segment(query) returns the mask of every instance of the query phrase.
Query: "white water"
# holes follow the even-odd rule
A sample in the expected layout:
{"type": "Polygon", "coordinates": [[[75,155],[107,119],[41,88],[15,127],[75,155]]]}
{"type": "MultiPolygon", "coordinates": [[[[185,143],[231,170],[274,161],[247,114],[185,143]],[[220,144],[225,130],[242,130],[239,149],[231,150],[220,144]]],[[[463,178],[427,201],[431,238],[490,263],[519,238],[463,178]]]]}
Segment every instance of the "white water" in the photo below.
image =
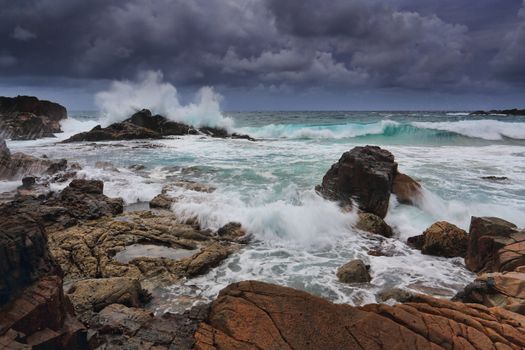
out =
{"type": "Polygon", "coordinates": [[[525,123],[512,123],[495,120],[461,120],[463,121],[447,122],[414,122],[413,125],[418,127],[431,129],[448,131],[464,135],[469,137],[485,139],[486,140],[500,140],[505,137],[516,139],[525,139],[525,123]]]}

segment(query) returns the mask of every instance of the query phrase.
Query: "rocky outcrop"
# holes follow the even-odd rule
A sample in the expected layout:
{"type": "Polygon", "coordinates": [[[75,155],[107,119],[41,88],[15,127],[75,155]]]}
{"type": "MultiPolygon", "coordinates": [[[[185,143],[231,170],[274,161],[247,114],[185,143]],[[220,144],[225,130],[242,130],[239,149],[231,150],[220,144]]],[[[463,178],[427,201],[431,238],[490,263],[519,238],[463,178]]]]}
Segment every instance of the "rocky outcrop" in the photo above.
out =
{"type": "Polygon", "coordinates": [[[520,109],[514,108],[512,109],[497,110],[483,111],[475,111],[470,113],[470,115],[481,115],[500,114],[516,116],[525,116],[525,109],[520,109]]]}
{"type": "Polygon", "coordinates": [[[13,98],[7,97],[0,97],[0,136],[7,138],[22,140],[27,140],[45,137],[53,137],[55,133],[61,132],[60,123],[62,120],[67,118],[67,112],[65,108],[59,104],[43,100],[40,100],[35,97],[27,96],[18,96],[13,98]]]}
{"type": "Polygon", "coordinates": [[[381,218],[375,214],[367,213],[362,212],[358,214],[358,221],[355,228],[368,232],[380,235],[389,238],[393,236],[393,231],[391,227],[381,218]]]}
{"type": "Polygon", "coordinates": [[[349,262],[345,264],[338,269],[336,274],[340,282],[347,283],[366,283],[371,281],[371,277],[369,271],[370,266],[365,265],[361,260],[357,259],[349,262]]]}
{"type": "Polygon", "coordinates": [[[443,300],[417,294],[407,303],[393,306],[373,304],[358,308],[343,304],[334,304],[304,292],[256,281],[246,281],[233,284],[221,291],[218,297],[212,304],[209,316],[200,326],[195,335],[195,349],[365,349],[369,350],[382,349],[522,349],[525,345],[525,318],[500,308],[489,308],[479,305],[470,305],[443,300]]]}
{"type": "Polygon", "coordinates": [[[422,235],[411,237],[408,240],[408,244],[421,251],[425,254],[446,257],[465,257],[467,251],[468,235],[465,231],[452,224],[445,221],[441,221],[435,223],[425,230],[422,235]]]}
{"type": "Polygon", "coordinates": [[[109,198],[102,193],[103,185],[102,181],[75,179],[63,190],[59,193],[51,193],[43,197],[22,196],[11,202],[0,205],[1,220],[11,220],[11,217],[16,217],[22,215],[44,227],[48,232],[72,226],[82,221],[95,219],[104,216],[119,214],[123,211],[123,201],[120,199],[115,199],[109,198]]]}
{"type": "Polygon", "coordinates": [[[487,272],[498,272],[513,271],[525,265],[525,231],[518,230],[515,225],[500,218],[488,217],[473,217],[470,224],[468,250],[465,258],[465,262],[468,269],[476,273],[487,272]]]}
{"type": "Polygon", "coordinates": [[[342,155],[338,162],[333,165],[323,178],[322,185],[317,187],[317,191],[322,194],[325,198],[339,202],[344,206],[350,206],[355,199],[360,209],[366,212],[373,213],[381,218],[385,217],[388,209],[389,199],[392,188],[394,178],[397,171],[397,164],[394,160],[394,156],[388,151],[376,146],[367,146],[363,147],[356,147],[342,155]]]}
{"type": "Polygon", "coordinates": [[[0,348],[24,348],[32,347],[36,348],[55,349],[84,348],[85,329],[74,317],[69,302],[64,296],[62,288],[62,273],[59,267],[50,254],[47,246],[46,235],[42,223],[27,213],[21,212],[4,210],[5,206],[0,209],[0,348]]]}
{"type": "Polygon", "coordinates": [[[477,303],[482,304],[488,307],[501,307],[513,312],[525,315],[525,273],[521,272],[506,272],[504,273],[489,273],[481,275],[473,282],[466,286],[464,290],[457,294],[453,299],[467,303],[477,303]]]}
{"type": "Polygon", "coordinates": [[[164,117],[159,115],[152,115],[149,110],[143,109],[121,123],[115,123],[103,129],[100,125],[87,132],[79,133],[62,142],[103,141],[129,140],[138,139],[160,139],[166,136],[177,136],[203,134],[213,137],[225,138],[227,137],[254,140],[247,135],[231,134],[224,129],[219,128],[205,127],[198,129],[185,124],[171,121],[164,117]]]}
{"type": "Polygon", "coordinates": [[[392,193],[395,194],[399,202],[405,204],[416,205],[420,199],[422,195],[422,189],[420,184],[407,175],[397,172],[394,178],[392,189],[392,193]]]}
{"type": "Polygon", "coordinates": [[[175,215],[170,212],[152,213],[148,211],[128,213],[112,218],[105,218],[83,223],[65,230],[49,232],[49,244],[52,253],[64,271],[67,280],[87,278],[101,278],[124,277],[138,279],[146,289],[152,290],[157,287],[177,283],[182,277],[190,277],[204,273],[221,262],[240,246],[224,238],[212,235],[207,231],[200,231],[197,227],[187,224],[181,224],[175,215]],[[130,247],[136,249],[128,254],[130,247]],[[123,254],[127,259],[119,259],[123,254]]]}

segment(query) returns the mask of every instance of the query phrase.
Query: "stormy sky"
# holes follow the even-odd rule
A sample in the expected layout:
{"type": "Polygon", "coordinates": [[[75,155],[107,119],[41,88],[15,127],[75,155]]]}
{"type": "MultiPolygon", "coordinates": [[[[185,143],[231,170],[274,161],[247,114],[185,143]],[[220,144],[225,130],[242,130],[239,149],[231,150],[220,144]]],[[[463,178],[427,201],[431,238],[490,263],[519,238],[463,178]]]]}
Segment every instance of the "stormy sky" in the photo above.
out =
{"type": "Polygon", "coordinates": [[[94,93],[105,88],[114,80],[134,80],[142,72],[152,70],[162,72],[165,80],[176,86],[183,96],[203,86],[211,86],[224,97],[223,107],[230,110],[313,109],[383,110],[408,109],[458,110],[504,107],[525,107],[525,0],[329,0],[15,0],[0,0],[0,95],[32,94],[61,102],[73,109],[92,109],[94,93]]]}

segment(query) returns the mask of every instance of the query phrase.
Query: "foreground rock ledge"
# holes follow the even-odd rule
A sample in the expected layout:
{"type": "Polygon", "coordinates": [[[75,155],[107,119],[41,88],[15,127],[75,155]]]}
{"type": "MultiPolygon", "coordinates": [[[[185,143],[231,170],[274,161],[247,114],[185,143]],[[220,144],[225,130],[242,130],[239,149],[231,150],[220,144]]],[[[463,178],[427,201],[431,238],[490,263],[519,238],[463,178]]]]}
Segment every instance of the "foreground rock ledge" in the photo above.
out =
{"type": "Polygon", "coordinates": [[[201,323],[195,335],[195,349],[205,350],[216,349],[395,349],[402,350],[421,349],[523,349],[525,345],[525,317],[499,308],[489,308],[479,305],[457,303],[421,295],[414,296],[410,302],[394,306],[374,304],[359,308],[348,305],[337,305],[304,292],[256,281],[246,281],[231,285],[223,290],[212,304],[210,314],[206,322],[201,323]]]}

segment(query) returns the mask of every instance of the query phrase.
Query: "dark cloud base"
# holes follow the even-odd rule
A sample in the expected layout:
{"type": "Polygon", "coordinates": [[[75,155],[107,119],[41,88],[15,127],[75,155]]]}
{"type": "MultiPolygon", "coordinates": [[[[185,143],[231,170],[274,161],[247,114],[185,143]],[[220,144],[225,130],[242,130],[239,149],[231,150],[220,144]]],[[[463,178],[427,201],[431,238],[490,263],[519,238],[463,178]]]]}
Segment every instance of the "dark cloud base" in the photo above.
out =
{"type": "MultiPolygon", "coordinates": [[[[263,0],[228,0],[220,1],[198,0],[92,0],[26,0],[12,1],[0,0],[0,77],[0,92],[32,88],[57,90],[76,89],[68,95],[90,94],[96,87],[114,79],[132,79],[142,70],[160,70],[168,80],[184,91],[211,84],[235,99],[261,95],[260,101],[276,96],[293,101],[302,96],[318,96],[328,102],[333,95],[341,102],[354,96],[366,96],[369,92],[378,96],[414,96],[418,105],[435,96],[464,96],[469,105],[478,96],[500,96],[496,104],[506,103],[525,92],[525,3],[518,0],[499,1],[491,0],[439,1],[403,0],[382,1],[376,0],[263,0]]],[[[245,105],[234,101],[233,106],[245,105]]]]}

